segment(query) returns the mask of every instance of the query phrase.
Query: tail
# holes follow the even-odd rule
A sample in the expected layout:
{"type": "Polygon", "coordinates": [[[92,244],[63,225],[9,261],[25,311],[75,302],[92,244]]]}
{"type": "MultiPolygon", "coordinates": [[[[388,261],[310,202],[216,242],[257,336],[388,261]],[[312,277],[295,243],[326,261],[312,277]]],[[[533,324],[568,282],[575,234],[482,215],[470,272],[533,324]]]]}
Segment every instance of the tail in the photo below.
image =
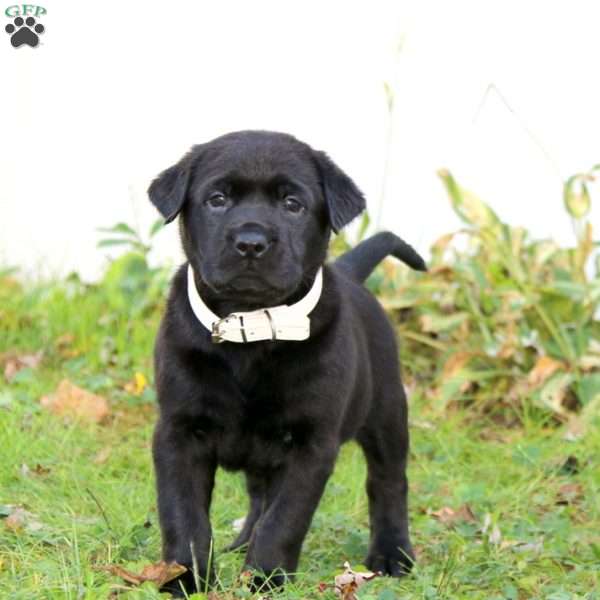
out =
{"type": "Polygon", "coordinates": [[[422,257],[407,243],[391,232],[385,231],[377,234],[363,241],[335,261],[334,265],[353,279],[359,282],[363,282],[382,259],[389,255],[394,256],[412,268],[419,271],[427,271],[427,267],[422,257]]]}

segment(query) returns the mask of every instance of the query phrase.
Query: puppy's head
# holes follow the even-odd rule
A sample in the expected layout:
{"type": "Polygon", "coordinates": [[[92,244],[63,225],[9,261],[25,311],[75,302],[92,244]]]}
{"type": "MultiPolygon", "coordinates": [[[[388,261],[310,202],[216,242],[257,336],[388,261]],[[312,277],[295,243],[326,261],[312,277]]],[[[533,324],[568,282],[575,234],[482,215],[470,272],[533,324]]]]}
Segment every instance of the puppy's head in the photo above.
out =
{"type": "Polygon", "coordinates": [[[177,163],[159,175],[149,187],[149,198],[169,223],[180,214],[180,229],[184,251],[196,272],[213,293],[227,301],[240,301],[240,305],[273,306],[289,298],[311,279],[325,258],[331,230],[337,231],[365,209],[364,197],[354,183],[324,154],[286,134],[260,131],[245,131],[225,135],[205,144],[196,146],[177,163]]]}

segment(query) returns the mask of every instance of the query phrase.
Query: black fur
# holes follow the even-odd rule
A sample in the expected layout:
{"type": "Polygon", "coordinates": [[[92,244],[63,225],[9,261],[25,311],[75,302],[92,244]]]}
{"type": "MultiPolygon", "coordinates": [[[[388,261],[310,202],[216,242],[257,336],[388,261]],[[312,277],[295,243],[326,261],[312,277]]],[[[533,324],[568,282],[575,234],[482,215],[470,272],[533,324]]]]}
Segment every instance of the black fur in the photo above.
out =
{"type": "Polygon", "coordinates": [[[419,271],[426,271],[427,267],[421,256],[406,242],[392,233],[387,231],[378,233],[365,242],[358,245],[336,260],[335,265],[357,281],[362,282],[368,277],[375,265],[389,254],[404,262],[412,268],[419,271]]]}
{"type": "Polygon", "coordinates": [[[354,182],[323,152],[314,152],[314,158],[321,177],[330,223],[333,230],[337,232],[364,210],[366,206],[364,197],[354,182]]]}
{"type": "MultiPolygon", "coordinates": [[[[213,344],[209,333],[193,314],[186,293],[186,264],[175,276],[155,348],[155,369],[160,411],[153,444],[164,558],[192,568],[194,554],[202,581],[212,578],[208,568],[211,537],[209,510],[216,467],[245,471],[251,507],[243,530],[231,547],[247,547],[246,564],[271,577],[270,584],[279,585],[296,570],[302,543],[342,443],[354,437],[363,448],[368,465],[367,488],[371,529],[367,567],[397,576],[409,571],[414,559],[408,533],[406,464],[408,445],[407,404],[400,378],[395,335],[380,305],[359,282],[389,252],[417,268],[425,267],[417,253],[391,233],[369,239],[332,265],[325,266],[322,297],[310,316],[311,336],[305,341],[268,341],[245,344],[213,344]]],[[[196,275],[196,284],[203,299],[220,317],[231,312],[294,302],[306,293],[325,259],[331,228],[340,229],[364,208],[364,200],[354,183],[325,156],[288,135],[265,132],[238,132],[197,147],[150,185],[150,198],[165,217],[172,218],[179,211],[183,247],[196,275]],[[266,249],[261,258],[242,256],[236,244],[241,235],[253,235],[266,249]]],[[[178,593],[182,584],[190,592],[195,586],[190,572],[164,589],[178,593]]]]}

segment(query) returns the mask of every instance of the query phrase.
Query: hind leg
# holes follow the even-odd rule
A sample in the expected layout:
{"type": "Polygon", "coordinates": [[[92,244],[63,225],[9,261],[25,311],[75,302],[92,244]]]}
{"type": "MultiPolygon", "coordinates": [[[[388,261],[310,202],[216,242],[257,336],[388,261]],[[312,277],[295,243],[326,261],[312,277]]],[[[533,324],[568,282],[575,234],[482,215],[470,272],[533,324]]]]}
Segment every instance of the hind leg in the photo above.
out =
{"type": "Polygon", "coordinates": [[[414,555],[409,536],[407,504],[408,484],[406,474],[406,466],[409,441],[405,395],[400,384],[399,389],[376,408],[370,418],[357,437],[366,457],[368,467],[367,488],[371,534],[369,552],[364,564],[373,571],[380,571],[391,576],[400,576],[409,572],[414,562],[414,555]]]}
{"type": "Polygon", "coordinates": [[[237,550],[249,543],[254,527],[265,510],[267,481],[255,475],[247,473],[246,476],[246,485],[250,501],[249,511],[245,519],[243,527],[236,538],[225,550],[230,551],[237,550]]]}
{"type": "Polygon", "coordinates": [[[255,526],[267,509],[277,491],[280,478],[280,473],[276,471],[266,476],[260,476],[256,474],[246,473],[246,485],[250,501],[250,506],[241,531],[233,542],[225,548],[225,551],[234,551],[246,546],[250,542],[255,526]]]}

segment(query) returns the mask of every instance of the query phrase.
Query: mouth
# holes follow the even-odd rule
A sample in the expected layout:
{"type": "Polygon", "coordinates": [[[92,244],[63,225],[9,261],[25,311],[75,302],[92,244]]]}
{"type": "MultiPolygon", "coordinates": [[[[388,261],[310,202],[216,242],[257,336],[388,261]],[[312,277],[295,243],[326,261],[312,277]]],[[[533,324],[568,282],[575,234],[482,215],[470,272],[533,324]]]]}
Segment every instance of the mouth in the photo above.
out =
{"type": "Polygon", "coordinates": [[[245,301],[270,302],[285,297],[289,288],[282,284],[281,280],[275,281],[253,269],[249,270],[247,269],[242,272],[221,280],[210,278],[203,279],[209,286],[220,298],[225,299],[243,298],[245,301]]]}
{"type": "Polygon", "coordinates": [[[246,297],[253,298],[267,298],[278,297],[285,294],[286,289],[280,285],[275,284],[262,277],[247,275],[241,275],[231,279],[218,289],[220,294],[242,294],[246,297]]]}
{"type": "Polygon", "coordinates": [[[294,293],[301,281],[301,271],[294,265],[285,265],[280,262],[272,261],[268,263],[249,260],[237,261],[233,264],[222,260],[220,261],[199,261],[198,272],[206,290],[206,297],[209,301],[214,303],[214,307],[225,312],[235,310],[252,310],[256,308],[273,307],[284,303],[294,293]]]}

